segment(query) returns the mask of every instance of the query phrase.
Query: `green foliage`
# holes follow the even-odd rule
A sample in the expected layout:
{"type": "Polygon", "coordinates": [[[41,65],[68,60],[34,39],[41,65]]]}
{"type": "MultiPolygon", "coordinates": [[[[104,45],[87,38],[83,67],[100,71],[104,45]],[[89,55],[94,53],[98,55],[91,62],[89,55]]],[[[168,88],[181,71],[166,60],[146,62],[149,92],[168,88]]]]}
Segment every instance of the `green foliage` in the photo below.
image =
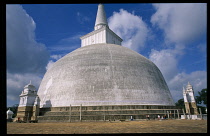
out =
{"type": "Polygon", "coordinates": [[[202,114],[206,114],[206,107],[200,106],[197,105],[198,111],[200,114],[199,107],[201,110],[202,114]]]}
{"type": "Polygon", "coordinates": [[[185,109],[184,100],[184,98],[180,99],[175,103],[176,107],[181,109],[185,109]]]}
{"type": "Polygon", "coordinates": [[[207,87],[206,89],[203,89],[199,92],[197,93],[200,95],[195,97],[197,104],[203,104],[207,106],[207,87]]]}

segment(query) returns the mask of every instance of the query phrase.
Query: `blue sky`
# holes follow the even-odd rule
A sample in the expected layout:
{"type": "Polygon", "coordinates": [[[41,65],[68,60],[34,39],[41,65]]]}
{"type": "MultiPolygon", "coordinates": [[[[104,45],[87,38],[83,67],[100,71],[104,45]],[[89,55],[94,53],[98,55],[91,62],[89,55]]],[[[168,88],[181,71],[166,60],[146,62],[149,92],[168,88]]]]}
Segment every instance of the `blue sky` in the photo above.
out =
{"type": "MultiPolygon", "coordinates": [[[[141,3],[129,4],[119,4],[104,4],[109,27],[120,36],[123,40],[122,46],[127,47],[143,55],[155,63],[161,71],[168,85],[175,102],[182,97],[182,87],[187,85],[188,80],[193,86],[196,95],[202,89],[207,87],[206,58],[207,9],[205,3],[199,4],[200,3],[192,4],[188,3],[184,4],[145,4],[141,3]]],[[[25,85],[32,81],[38,90],[39,85],[47,69],[56,61],[63,56],[80,47],[81,42],[78,38],[94,30],[94,27],[98,4],[28,4],[16,5],[8,4],[6,8],[7,56],[7,106],[19,103],[19,96],[25,85]]]]}

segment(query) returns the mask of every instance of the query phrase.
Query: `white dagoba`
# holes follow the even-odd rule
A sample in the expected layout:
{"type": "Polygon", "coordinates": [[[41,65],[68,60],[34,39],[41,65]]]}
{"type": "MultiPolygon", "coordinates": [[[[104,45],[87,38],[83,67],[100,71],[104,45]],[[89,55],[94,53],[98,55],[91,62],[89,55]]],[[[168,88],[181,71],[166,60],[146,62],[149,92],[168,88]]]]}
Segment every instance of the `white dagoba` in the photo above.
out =
{"type": "Polygon", "coordinates": [[[120,46],[122,40],[113,31],[109,29],[103,5],[99,3],[95,24],[94,31],[82,37],[82,47],[75,50],[69,53],[55,62],[51,68],[47,70],[39,87],[38,93],[40,100],[40,108],[55,107],[65,107],[70,105],[79,106],[86,106],[129,105],[154,105],[167,106],[175,106],[169,89],[161,72],[154,63],[142,55],[123,46],[120,46]]]}

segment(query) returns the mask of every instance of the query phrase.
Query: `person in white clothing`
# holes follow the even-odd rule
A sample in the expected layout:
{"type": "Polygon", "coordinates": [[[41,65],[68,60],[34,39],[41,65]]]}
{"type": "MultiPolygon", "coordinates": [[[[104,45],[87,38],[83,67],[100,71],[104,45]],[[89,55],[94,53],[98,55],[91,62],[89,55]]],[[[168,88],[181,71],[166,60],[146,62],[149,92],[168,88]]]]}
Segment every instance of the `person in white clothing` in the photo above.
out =
{"type": "Polygon", "coordinates": [[[160,115],[158,115],[158,120],[160,120],[160,115]]]}

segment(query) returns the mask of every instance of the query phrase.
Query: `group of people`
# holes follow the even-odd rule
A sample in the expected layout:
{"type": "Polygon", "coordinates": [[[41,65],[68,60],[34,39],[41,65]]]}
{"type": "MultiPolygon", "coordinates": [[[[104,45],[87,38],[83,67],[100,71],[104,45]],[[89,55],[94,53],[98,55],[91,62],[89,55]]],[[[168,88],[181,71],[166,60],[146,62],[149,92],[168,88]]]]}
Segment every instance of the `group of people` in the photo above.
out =
{"type": "MultiPolygon", "coordinates": [[[[164,119],[166,119],[166,115],[165,115],[161,117],[162,121],[164,119]]],[[[160,120],[160,116],[158,114],[158,120],[160,120]]]]}
{"type": "MultiPolygon", "coordinates": [[[[166,115],[163,115],[160,119],[160,115],[157,116],[159,121],[161,118],[161,120],[166,119],[166,115]]],[[[148,115],[146,115],[147,120],[151,120],[150,119],[149,113],[148,115]]]]}
{"type": "MultiPolygon", "coordinates": [[[[158,120],[162,120],[166,119],[166,115],[163,115],[162,117],[159,115],[157,116],[158,120]]],[[[146,116],[147,121],[148,120],[150,120],[150,115],[148,113],[146,116]]],[[[130,119],[131,121],[134,120],[132,115],[130,119]]]]}

